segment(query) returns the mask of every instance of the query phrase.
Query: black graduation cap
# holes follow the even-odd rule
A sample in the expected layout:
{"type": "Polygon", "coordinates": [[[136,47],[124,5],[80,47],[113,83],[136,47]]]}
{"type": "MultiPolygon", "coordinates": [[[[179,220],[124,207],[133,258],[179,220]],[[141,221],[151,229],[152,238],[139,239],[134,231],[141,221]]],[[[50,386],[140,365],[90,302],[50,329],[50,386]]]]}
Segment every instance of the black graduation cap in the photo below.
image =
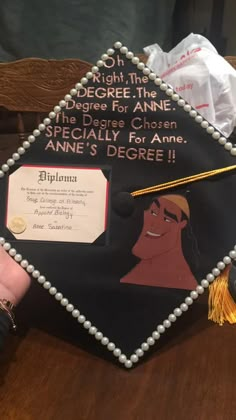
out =
{"type": "Polygon", "coordinates": [[[235,166],[236,147],[218,131],[121,43],[117,42],[61,101],[2,167],[0,172],[1,216],[0,224],[1,244],[22,267],[71,314],[71,323],[78,323],[78,329],[83,327],[121,363],[127,368],[133,367],[190,306],[210,285],[209,318],[221,324],[225,321],[235,322],[236,278],[232,263],[236,258],[236,239],[235,218],[236,202],[235,187],[236,183],[235,166]]]}

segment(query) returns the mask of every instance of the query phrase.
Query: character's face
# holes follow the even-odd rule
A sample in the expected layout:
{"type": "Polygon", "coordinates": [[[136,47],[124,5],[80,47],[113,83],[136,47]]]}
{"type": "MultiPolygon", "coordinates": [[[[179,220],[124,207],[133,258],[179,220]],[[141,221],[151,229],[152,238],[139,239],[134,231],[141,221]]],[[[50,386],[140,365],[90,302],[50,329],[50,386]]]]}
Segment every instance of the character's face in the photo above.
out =
{"type": "Polygon", "coordinates": [[[144,222],[142,231],[138,240],[134,246],[132,251],[134,255],[142,259],[150,259],[169,251],[179,245],[179,241],[181,240],[181,231],[186,225],[186,220],[181,220],[182,214],[180,207],[173,202],[163,197],[154,200],[149,209],[144,212],[144,222]]]}

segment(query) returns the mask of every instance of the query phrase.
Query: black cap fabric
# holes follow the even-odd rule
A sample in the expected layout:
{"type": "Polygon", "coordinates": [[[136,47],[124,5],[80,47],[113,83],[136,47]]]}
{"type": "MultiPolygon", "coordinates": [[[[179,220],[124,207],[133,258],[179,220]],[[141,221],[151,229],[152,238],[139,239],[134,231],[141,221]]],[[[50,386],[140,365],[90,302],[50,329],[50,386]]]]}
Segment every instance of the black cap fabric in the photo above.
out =
{"type": "Polygon", "coordinates": [[[230,293],[236,303],[236,267],[234,266],[232,266],[229,275],[229,289],[230,293]]]}
{"type": "MultiPolygon", "coordinates": [[[[92,69],[49,116],[50,120],[46,120],[24,145],[25,151],[14,164],[3,168],[4,176],[0,179],[1,209],[0,235],[41,274],[33,272],[35,280],[53,295],[72,315],[68,320],[68,332],[72,323],[78,322],[78,330],[83,326],[91,335],[91,344],[95,338],[112,353],[116,359],[129,368],[141,358],[181,316],[188,316],[187,311],[193,302],[234,258],[236,238],[235,220],[236,202],[235,188],[236,178],[235,171],[168,189],[164,191],[132,197],[132,192],[156,185],[236,164],[235,157],[235,147],[181,98],[124,47],[117,43],[115,50],[110,49],[92,69]],[[83,190],[79,183],[82,169],[96,169],[99,179],[101,173],[107,183],[106,225],[96,238],[92,235],[92,242],[80,240],[80,230],[73,240],[38,240],[39,229],[35,228],[33,239],[23,239],[6,225],[8,198],[7,193],[9,178],[23,166],[28,168],[41,167],[40,171],[49,174],[45,183],[38,186],[43,189],[50,181],[50,176],[60,177],[61,168],[78,168],[77,188],[83,190]]],[[[94,220],[101,211],[102,205],[98,198],[93,207],[94,220]]],[[[24,218],[19,204],[19,212],[16,216],[24,218]]],[[[72,212],[81,208],[74,203],[72,212]]],[[[96,178],[92,188],[97,189],[96,178]]]]}

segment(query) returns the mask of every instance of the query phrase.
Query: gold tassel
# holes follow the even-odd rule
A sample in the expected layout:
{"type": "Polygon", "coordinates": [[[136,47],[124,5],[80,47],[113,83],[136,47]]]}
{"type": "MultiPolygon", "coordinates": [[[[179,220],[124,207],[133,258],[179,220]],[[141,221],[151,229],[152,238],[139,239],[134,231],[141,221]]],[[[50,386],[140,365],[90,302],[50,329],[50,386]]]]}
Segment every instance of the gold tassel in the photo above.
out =
{"type": "Polygon", "coordinates": [[[209,287],[209,294],[208,305],[209,309],[208,314],[208,319],[222,326],[226,320],[231,324],[236,323],[236,304],[233,299],[229,291],[228,285],[229,277],[230,270],[232,266],[229,264],[224,270],[214,281],[209,287]]]}

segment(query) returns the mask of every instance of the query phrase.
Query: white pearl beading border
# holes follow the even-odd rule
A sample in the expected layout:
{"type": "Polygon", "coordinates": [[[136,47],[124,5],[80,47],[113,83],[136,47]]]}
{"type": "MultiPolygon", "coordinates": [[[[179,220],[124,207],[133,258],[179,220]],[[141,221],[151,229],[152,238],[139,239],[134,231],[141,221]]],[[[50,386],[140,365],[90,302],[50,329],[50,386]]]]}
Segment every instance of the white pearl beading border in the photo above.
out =
{"type": "MultiPolygon", "coordinates": [[[[180,306],[174,309],[172,313],[152,333],[129,358],[118,347],[99,331],[97,327],[93,326],[80,311],[49,282],[44,275],[25,259],[2,237],[0,237],[0,244],[19,265],[28,273],[64,307],[82,326],[115,356],[119,362],[129,369],[142,358],[147,351],[159,340],[161,336],[193,303],[209,286],[231,260],[236,260],[236,246],[213,269],[190,294],[180,306]]],[[[113,47],[119,50],[123,54],[144,74],[169,97],[176,102],[178,106],[183,108],[185,112],[206,130],[208,134],[228,151],[232,156],[236,156],[236,147],[224,137],[212,126],[193,108],[168,85],[153,72],[120,42],[116,42],[113,47]]],[[[56,116],[65,107],[67,102],[93,77],[93,74],[98,72],[108,58],[116,51],[111,47],[92,68],[91,71],[86,73],[86,77],[82,77],[80,81],[59,103],[39,125],[28,138],[7,161],[0,169],[0,178],[2,178],[30,147],[56,116]]]]}
{"type": "Polygon", "coordinates": [[[236,261],[236,245],[223,260],[218,262],[211,272],[206,275],[206,276],[196,288],[197,289],[191,291],[182,304],[174,309],[173,313],[169,314],[168,318],[163,321],[163,323],[158,325],[145,342],[141,343],[140,347],[133,352],[129,357],[123,353],[121,349],[119,348],[95,326],[82,314],[79,309],[74,306],[67,298],[52,285],[40,271],[31,264],[14,248],[2,237],[0,237],[0,246],[29,274],[52,296],[71,314],[73,318],[85,328],[88,332],[91,335],[112,353],[125,368],[129,369],[142,358],[147,351],[157,342],[166,330],[170,328],[183,313],[186,312],[193,303],[193,301],[198,299],[215,279],[224,269],[224,268],[234,260],[236,261]]]}
{"type": "MultiPolygon", "coordinates": [[[[236,145],[234,145],[216,129],[205,119],[189,104],[180,96],[174,91],[172,87],[166,83],[153,72],[136,56],[118,41],[114,43],[114,48],[120,51],[129,60],[145,75],[169,97],[176,102],[179,107],[183,108],[185,112],[189,114],[190,117],[194,119],[196,123],[200,124],[202,128],[228,152],[233,156],[236,156],[236,145]]],[[[0,178],[3,178],[4,176],[9,170],[31,146],[45,129],[62,109],[66,106],[66,102],[76,95],[78,91],[88,83],[88,80],[92,78],[95,73],[99,72],[99,69],[104,66],[107,59],[116,52],[113,48],[109,48],[106,53],[102,55],[100,59],[97,61],[96,65],[91,68],[91,71],[87,72],[85,77],[81,78],[80,82],[76,83],[75,87],[71,89],[69,94],[66,94],[64,98],[54,108],[49,114],[48,117],[43,120],[28,138],[6,162],[1,166],[0,173],[0,178]]]]}

